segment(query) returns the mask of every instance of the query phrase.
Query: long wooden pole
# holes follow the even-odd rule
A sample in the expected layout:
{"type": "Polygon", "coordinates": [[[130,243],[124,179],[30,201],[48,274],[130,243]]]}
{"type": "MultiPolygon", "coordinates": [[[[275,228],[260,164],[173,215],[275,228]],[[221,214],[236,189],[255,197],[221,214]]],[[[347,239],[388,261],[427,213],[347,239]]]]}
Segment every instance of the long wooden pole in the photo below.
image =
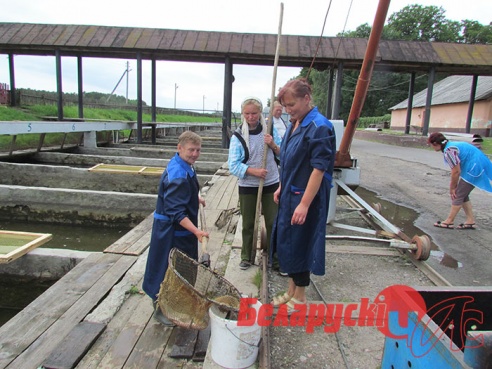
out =
{"type": "MultiPolygon", "coordinates": [[[[273,104],[275,97],[277,70],[279,55],[281,36],[283,16],[283,2],[280,5],[280,16],[278,30],[277,42],[274,63],[272,83],[270,103],[270,109],[267,127],[267,132],[264,133],[272,132],[271,128],[273,123],[273,104]]],[[[252,249],[250,263],[255,264],[257,244],[258,234],[258,228],[261,210],[261,202],[264,183],[264,179],[261,177],[259,185],[257,198],[255,219],[254,226],[252,249]]],[[[266,168],[267,154],[268,146],[265,144],[264,146],[262,168],[266,168]]],[[[262,249],[264,246],[262,244],[262,249]]]]}

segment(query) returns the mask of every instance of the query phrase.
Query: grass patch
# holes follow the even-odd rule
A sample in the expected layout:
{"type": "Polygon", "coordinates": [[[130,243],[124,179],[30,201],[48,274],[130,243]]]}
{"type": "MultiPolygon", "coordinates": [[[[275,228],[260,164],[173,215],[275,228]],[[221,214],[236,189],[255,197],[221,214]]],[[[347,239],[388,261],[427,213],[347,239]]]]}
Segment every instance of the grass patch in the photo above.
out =
{"type": "MultiPolygon", "coordinates": [[[[0,121],[41,121],[44,116],[57,116],[57,106],[53,105],[33,105],[24,107],[14,107],[0,106],[0,121]]],[[[84,108],[84,117],[87,119],[94,119],[124,121],[130,121],[135,122],[137,119],[137,111],[122,109],[106,109],[84,108]]],[[[157,122],[200,123],[212,123],[219,122],[221,119],[217,117],[206,116],[178,115],[169,115],[159,114],[155,117],[157,122]]],[[[71,133],[66,136],[62,133],[50,133],[45,135],[43,146],[60,146],[62,142],[66,145],[78,144],[81,140],[82,133],[71,133]]],[[[15,150],[23,150],[35,148],[38,146],[40,139],[40,134],[24,134],[16,136],[15,146],[15,150]]],[[[9,151],[12,144],[12,136],[6,135],[0,135],[0,151],[9,151]]],[[[78,118],[78,107],[72,106],[66,106],[63,110],[64,118],[78,118]]],[[[143,114],[142,119],[143,122],[152,122],[151,114],[143,114]]],[[[122,130],[119,137],[128,137],[131,130],[122,130]]],[[[104,135],[107,133],[98,133],[104,135]]]]}
{"type": "Polygon", "coordinates": [[[261,288],[262,280],[262,273],[260,269],[258,269],[256,273],[253,277],[253,284],[259,289],[261,288]]]}
{"type": "Polygon", "coordinates": [[[488,138],[483,138],[482,146],[482,150],[485,154],[489,156],[489,157],[492,156],[492,137],[486,137],[488,138]]]}

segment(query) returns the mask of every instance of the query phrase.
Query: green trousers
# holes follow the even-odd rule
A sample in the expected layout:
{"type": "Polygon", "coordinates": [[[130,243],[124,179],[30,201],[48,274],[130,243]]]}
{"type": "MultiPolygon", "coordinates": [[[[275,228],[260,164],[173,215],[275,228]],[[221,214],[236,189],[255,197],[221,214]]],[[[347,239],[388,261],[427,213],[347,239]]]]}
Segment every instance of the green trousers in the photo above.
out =
{"type": "MultiPolygon", "coordinates": [[[[254,224],[256,213],[257,194],[239,194],[240,209],[242,217],[242,239],[241,260],[251,261],[253,241],[253,237],[259,235],[254,235],[254,224]]],[[[267,243],[266,247],[268,252],[269,252],[273,223],[277,214],[278,206],[273,199],[273,193],[263,194],[262,193],[261,210],[264,217],[267,235],[267,243]]],[[[261,223],[259,223],[259,228],[261,223]]]]}

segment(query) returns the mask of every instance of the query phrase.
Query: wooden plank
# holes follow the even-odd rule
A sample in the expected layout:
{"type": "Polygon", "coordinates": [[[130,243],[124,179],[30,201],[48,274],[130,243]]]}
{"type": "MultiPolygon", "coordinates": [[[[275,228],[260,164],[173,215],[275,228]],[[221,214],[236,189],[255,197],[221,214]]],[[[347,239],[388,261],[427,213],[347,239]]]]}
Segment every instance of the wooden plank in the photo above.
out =
{"type": "Polygon", "coordinates": [[[233,176],[228,176],[226,180],[222,189],[220,193],[220,198],[216,206],[217,209],[226,210],[226,209],[235,208],[238,206],[238,196],[237,177],[233,176]]]}
{"type": "Polygon", "coordinates": [[[3,25],[1,25],[2,33],[0,36],[0,43],[4,43],[6,44],[10,42],[10,41],[18,31],[20,31],[23,26],[20,24],[15,24],[11,26],[3,25]]]}
{"type": "Polygon", "coordinates": [[[220,37],[217,49],[217,52],[225,52],[227,53],[230,49],[231,42],[232,38],[232,34],[230,33],[220,33],[220,37]]]}
{"type": "Polygon", "coordinates": [[[34,24],[24,24],[19,31],[14,34],[16,35],[13,35],[11,41],[10,39],[9,44],[20,44],[23,38],[34,28],[34,24]]]}
{"type": "Polygon", "coordinates": [[[55,29],[55,26],[53,25],[47,25],[40,31],[32,41],[33,44],[43,44],[45,41],[55,29]]]}
{"type": "Polygon", "coordinates": [[[79,27],[78,25],[72,34],[71,34],[70,38],[66,41],[65,45],[68,46],[77,46],[79,41],[83,35],[84,31],[85,33],[86,26],[83,26],[79,25],[79,27]]]}
{"type": "Polygon", "coordinates": [[[209,325],[206,329],[202,330],[199,331],[193,357],[192,360],[196,362],[203,362],[205,358],[210,338],[211,330],[211,326],[209,323],[209,325]]]}
{"type": "Polygon", "coordinates": [[[63,32],[61,34],[53,43],[54,47],[55,46],[65,45],[71,37],[75,31],[76,31],[77,27],[76,25],[67,25],[69,26],[64,26],[63,32]]]}
{"type": "Polygon", "coordinates": [[[253,48],[252,52],[255,54],[265,55],[266,39],[266,35],[264,35],[258,34],[260,35],[255,35],[254,41],[253,48]]]}
{"type": "MultiPolygon", "coordinates": [[[[18,355],[23,351],[59,318],[71,306],[79,299],[82,294],[92,286],[111,265],[109,262],[104,265],[100,265],[103,254],[97,253],[93,253],[83,260],[74,268],[13,318],[0,327],[0,347],[2,347],[2,355],[0,355],[0,368],[4,368],[18,355]]],[[[113,255],[113,263],[121,256],[113,255]]]]}
{"type": "Polygon", "coordinates": [[[111,29],[110,27],[97,27],[97,29],[94,35],[90,41],[88,45],[90,47],[99,47],[111,29]]]}
{"type": "Polygon", "coordinates": [[[220,203],[220,208],[222,209],[238,208],[238,204],[239,198],[237,182],[238,181],[237,177],[233,177],[230,181],[226,190],[226,192],[224,195],[224,201],[220,203]]]}
{"type": "Polygon", "coordinates": [[[182,358],[191,359],[193,356],[195,344],[197,340],[198,336],[198,330],[188,329],[180,327],[176,327],[177,331],[176,340],[172,348],[171,352],[168,356],[171,358],[182,358]]]}
{"type": "Polygon", "coordinates": [[[242,34],[237,33],[233,33],[231,39],[231,41],[229,47],[229,52],[234,53],[241,53],[242,34]]]}
{"type": "MultiPolygon", "coordinates": [[[[66,336],[73,328],[77,324],[97,305],[133,264],[136,260],[136,257],[126,256],[120,256],[112,254],[103,254],[101,259],[92,272],[97,272],[98,269],[103,269],[104,273],[97,279],[97,283],[93,283],[89,289],[74,303],[69,306],[68,310],[64,311],[41,335],[10,364],[10,367],[17,368],[26,368],[39,366],[46,357],[47,353],[52,351],[66,336]]],[[[43,306],[42,312],[37,314],[36,318],[41,320],[52,319],[50,306],[43,306]]],[[[74,286],[66,286],[66,290],[57,296],[57,303],[63,300],[64,296],[74,286]]],[[[73,285],[77,286],[83,281],[77,280],[73,285]]],[[[92,278],[92,276],[87,276],[87,278],[92,278]]]]}
{"type": "Polygon", "coordinates": [[[132,30],[132,28],[120,28],[120,30],[115,38],[112,43],[110,47],[114,48],[118,48],[123,47],[124,43],[125,43],[128,36],[132,30]]]}
{"type": "MultiPolygon", "coordinates": [[[[105,253],[125,253],[127,250],[132,248],[132,245],[152,230],[153,222],[153,212],[148,216],[144,220],[131,230],[104,250],[105,253]]],[[[133,253],[135,250],[133,247],[133,253]]]]}
{"type": "Polygon", "coordinates": [[[105,36],[101,42],[102,43],[98,46],[104,48],[108,48],[112,46],[113,41],[117,38],[119,31],[120,33],[120,28],[116,27],[111,27],[109,31],[105,36]]]}
{"type": "Polygon", "coordinates": [[[34,26],[26,35],[20,42],[20,44],[30,44],[33,40],[45,27],[44,25],[34,25],[34,26]]]}
{"type": "Polygon", "coordinates": [[[58,25],[50,32],[50,34],[40,43],[43,45],[53,45],[57,39],[61,36],[66,28],[66,26],[58,25]]]}
{"type": "Polygon", "coordinates": [[[156,368],[162,356],[174,328],[164,327],[156,319],[151,319],[145,328],[136,345],[123,368],[132,368],[136,369],[145,368],[156,368]]]}
{"type": "Polygon", "coordinates": [[[155,49],[158,47],[162,37],[163,33],[164,35],[164,30],[154,29],[154,31],[151,36],[147,45],[147,48],[150,49],[155,49]]]}
{"type": "Polygon", "coordinates": [[[77,369],[98,369],[102,367],[101,363],[105,358],[115,347],[118,354],[120,348],[132,350],[134,345],[130,341],[125,339],[129,337],[128,332],[121,333],[130,326],[141,324],[142,330],[146,323],[144,317],[148,321],[152,313],[152,307],[149,302],[148,297],[140,294],[130,294],[116,313],[113,318],[109,321],[105,330],[77,366],[77,369]],[[126,338],[122,339],[120,337],[122,347],[116,344],[120,336],[126,338]],[[143,319],[141,323],[135,323],[135,319],[143,319]],[[140,313],[135,314],[136,310],[140,313]]]}
{"type": "Polygon", "coordinates": [[[143,49],[148,47],[148,44],[154,31],[155,30],[149,29],[143,29],[142,33],[135,46],[135,48],[143,49]]]}
{"type": "Polygon", "coordinates": [[[142,29],[138,28],[135,28],[131,30],[132,31],[128,34],[127,38],[122,47],[127,48],[134,48],[136,44],[142,33],[142,29]]]}
{"type": "Polygon", "coordinates": [[[171,44],[169,48],[173,50],[182,50],[182,46],[187,34],[187,31],[181,30],[177,30],[176,34],[175,34],[171,44]]]}
{"type": "Polygon", "coordinates": [[[106,326],[105,324],[101,323],[82,322],[75,326],[72,330],[62,342],[49,356],[43,364],[43,368],[48,369],[70,369],[74,368],[89,349],[94,341],[101,335],[106,326]]]}
{"type": "Polygon", "coordinates": [[[202,51],[206,51],[207,50],[208,34],[210,33],[206,32],[200,31],[199,30],[196,42],[194,48],[196,50],[202,51]]]}
{"type": "Polygon", "coordinates": [[[153,307],[150,299],[146,296],[132,296],[133,302],[129,308],[135,305],[135,299],[139,302],[132,314],[126,309],[120,315],[120,312],[114,317],[108,328],[115,329],[110,338],[104,337],[107,341],[106,345],[100,346],[98,350],[92,354],[98,354],[93,360],[102,357],[101,361],[95,367],[98,369],[112,369],[123,368],[139,339],[142,333],[149,322],[153,313],[153,307]],[[120,326],[121,322],[124,325],[120,326]]]}
{"type": "Polygon", "coordinates": [[[178,32],[177,30],[166,30],[161,34],[161,38],[159,44],[157,48],[163,50],[168,50],[171,46],[173,42],[174,38],[178,32]]]}
{"type": "Polygon", "coordinates": [[[77,46],[86,46],[90,43],[97,31],[98,27],[96,26],[86,26],[86,27],[81,38],[80,39],[77,44],[77,46]]]}
{"type": "Polygon", "coordinates": [[[243,34],[241,38],[241,42],[240,46],[241,52],[242,53],[250,54],[253,53],[254,40],[255,36],[252,34],[243,34]]]}
{"type": "Polygon", "coordinates": [[[207,36],[208,36],[207,43],[207,50],[210,52],[216,52],[218,47],[220,37],[220,33],[214,32],[209,32],[207,36]]]}
{"type": "Polygon", "coordinates": [[[146,233],[139,239],[133,244],[125,250],[124,254],[127,255],[136,255],[136,256],[140,255],[149,247],[151,238],[151,232],[150,230],[146,233]]]}
{"type": "MultiPolygon", "coordinates": [[[[169,356],[175,343],[178,331],[177,329],[173,329],[165,348],[162,356],[156,369],[161,369],[178,368],[182,369],[187,367],[187,363],[192,362],[185,359],[178,359],[170,358],[169,356]]],[[[196,368],[196,363],[193,367],[196,368]]]]}
{"type": "Polygon", "coordinates": [[[193,50],[198,36],[197,32],[193,31],[187,31],[186,34],[186,36],[183,42],[182,49],[183,50],[193,50]]]}

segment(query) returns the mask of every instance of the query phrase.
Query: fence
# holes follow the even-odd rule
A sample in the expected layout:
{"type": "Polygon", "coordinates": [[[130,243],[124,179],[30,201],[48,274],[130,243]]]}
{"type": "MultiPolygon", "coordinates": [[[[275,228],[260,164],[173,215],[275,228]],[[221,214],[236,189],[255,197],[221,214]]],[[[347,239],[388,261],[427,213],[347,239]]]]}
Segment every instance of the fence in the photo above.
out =
{"type": "Polygon", "coordinates": [[[5,83],[0,83],[0,105],[9,105],[10,103],[10,93],[9,86],[5,83]]]}
{"type": "MultiPolygon", "coordinates": [[[[23,91],[17,91],[16,101],[18,105],[56,105],[58,100],[51,95],[35,95],[27,93],[23,91]]],[[[204,114],[202,109],[198,112],[192,109],[188,110],[157,107],[156,112],[157,114],[176,115],[199,116],[222,117],[222,112],[218,111],[207,111],[206,109],[204,114]]],[[[85,101],[83,104],[84,108],[105,109],[116,109],[136,111],[138,106],[134,105],[129,105],[107,104],[97,102],[85,101]]],[[[78,106],[78,102],[65,99],[63,99],[63,106],[78,106]]],[[[151,107],[143,104],[142,109],[143,114],[152,114],[151,107]]]]}

